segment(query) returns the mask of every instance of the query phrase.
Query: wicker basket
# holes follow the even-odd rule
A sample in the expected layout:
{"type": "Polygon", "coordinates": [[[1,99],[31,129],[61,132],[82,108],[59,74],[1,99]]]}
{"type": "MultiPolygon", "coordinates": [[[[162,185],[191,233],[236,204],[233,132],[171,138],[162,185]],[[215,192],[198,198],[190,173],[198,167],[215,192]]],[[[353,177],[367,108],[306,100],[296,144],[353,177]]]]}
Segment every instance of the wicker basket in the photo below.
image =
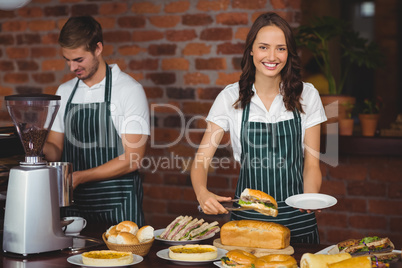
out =
{"type": "Polygon", "coordinates": [[[146,242],[135,245],[129,245],[117,244],[108,242],[105,235],[107,233],[103,233],[102,237],[104,242],[110,250],[120,251],[127,252],[131,252],[134,254],[142,256],[146,256],[149,252],[151,248],[154,241],[154,237],[151,241],[146,242]]]}

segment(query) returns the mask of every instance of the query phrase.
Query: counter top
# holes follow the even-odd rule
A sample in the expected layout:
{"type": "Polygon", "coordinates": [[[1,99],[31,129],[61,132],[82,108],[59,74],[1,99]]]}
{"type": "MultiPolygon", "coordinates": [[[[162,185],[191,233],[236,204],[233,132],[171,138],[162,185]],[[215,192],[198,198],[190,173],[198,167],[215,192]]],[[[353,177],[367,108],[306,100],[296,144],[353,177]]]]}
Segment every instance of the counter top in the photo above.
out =
{"type": "MultiPolygon", "coordinates": [[[[64,251],[59,251],[28,256],[24,258],[20,256],[10,256],[6,253],[2,252],[0,257],[1,259],[2,267],[7,268],[17,267],[32,268],[40,267],[43,268],[51,268],[55,267],[60,268],[68,267],[69,268],[78,267],[78,266],[68,263],[67,258],[75,254],[79,254],[83,252],[72,253],[68,250],[62,250],[64,251]]],[[[170,261],[164,260],[156,256],[156,253],[161,250],[168,248],[170,246],[156,240],[155,241],[150,251],[141,263],[128,267],[142,268],[165,267],[178,268],[191,267],[171,263],[170,261]]],[[[299,263],[301,256],[305,253],[315,253],[327,247],[329,245],[298,244],[293,245],[295,251],[294,256],[299,263]]],[[[96,226],[94,227],[88,226],[81,232],[81,235],[98,239],[101,239],[101,234],[107,229],[96,226]]],[[[190,265],[194,268],[207,268],[218,267],[211,263],[204,265],[190,265]]],[[[205,244],[212,244],[214,239],[218,238],[219,234],[214,237],[205,241],[205,244]]],[[[402,267],[402,263],[399,263],[390,267],[392,268],[398,268],[402,267]]],[[[106,245],[103,244],[95,249],[107,249],[106,245]]],[[[89,249],[84,251],[94,250],[94,248],[89,249]]]]}

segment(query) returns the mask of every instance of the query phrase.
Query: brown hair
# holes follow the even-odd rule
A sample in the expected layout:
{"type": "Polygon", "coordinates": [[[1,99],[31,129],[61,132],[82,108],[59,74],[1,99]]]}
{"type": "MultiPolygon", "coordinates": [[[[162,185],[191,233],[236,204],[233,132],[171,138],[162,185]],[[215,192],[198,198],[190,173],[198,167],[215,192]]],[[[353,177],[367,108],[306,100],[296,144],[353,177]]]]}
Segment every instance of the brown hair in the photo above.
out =
{"type": "Polygon", "coordinates": [[[252,90],[252,86],[255,81],[255,75],[256,71],[251,54],[253,44],[260,29],[266,26],[276,26],[281,29],[284,33],[288,50],[288,57],[287,62],[281,73],[282,82],[281,83],[281,90],[283,93],[283,98],[286,109],[293,112],[296,109],[303,112],[300,102],[301,95],[303,88],[303,84],[301,80],[301,68],[300,59],[297,53],[297,48],[293,33],[291,28],[287,22],[277,14],[272,12],[268,12],[259,16],[253,24],[246,38],[245,49],[241,63],[242,73],[239,82],[239,99],[232,105],[236,108],[244,108],[250,101],[254,93],[252,90]]]}
{"type": "Polygon", "coordinates": [[[86,50],[91,52],[95,52],[98,42],[101,42],[103,45],[103,38],[101,25],[91,16],[80,16],[76,17],[72,17],[66,22],[61,31],[59,37],[58,41],[61,46],[65,48],[75,49],[79,47],[84,46],[86,50]]]}

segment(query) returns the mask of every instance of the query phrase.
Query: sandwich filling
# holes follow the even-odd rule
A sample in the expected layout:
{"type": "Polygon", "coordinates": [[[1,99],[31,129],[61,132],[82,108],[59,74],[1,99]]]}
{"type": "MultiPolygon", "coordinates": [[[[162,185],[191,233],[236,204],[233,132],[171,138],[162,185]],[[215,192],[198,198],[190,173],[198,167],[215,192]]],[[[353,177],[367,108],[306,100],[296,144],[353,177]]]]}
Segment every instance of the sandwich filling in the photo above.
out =
{"type": "Polygon", "coordinates": [[[392,251],[394,248],[392,242],[387,238],[382,238],[375,236],[371,237],[366,237],[360,240],[350,240],[345,243],[341,243],[338,245],[339,251],[345,252],[349,253],[353,255],[359,255],[368,254],[376,252],[383,252],[392,251]]]}

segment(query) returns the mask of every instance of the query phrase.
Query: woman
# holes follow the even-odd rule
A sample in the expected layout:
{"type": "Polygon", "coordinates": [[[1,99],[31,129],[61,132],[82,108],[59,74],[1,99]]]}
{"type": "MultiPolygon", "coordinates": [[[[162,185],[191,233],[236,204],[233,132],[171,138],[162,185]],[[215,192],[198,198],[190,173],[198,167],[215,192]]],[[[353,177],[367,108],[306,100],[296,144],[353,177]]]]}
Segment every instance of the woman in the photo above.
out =
{"type": "Polygon", "coordinates": [[[276,222],[286,226],[291,229],[291,242],[319,243],[318,231],[314,213],[307,213],[288,206],[284,202],[287,197],[297,194],[319,192],[322,178],[319,166],[320,124],[326,120],[325,113],[317,90],[310,84],[301,82],[300,63],[292,31],[287,22],[275,13],[267,13],[258,17],[252,26],[246,40],[246,46],[242,61],[242,72],[239,82],[229,85],[219,94],[212,107],[207,118],[208,126],[196,155],[192,168],[191,176],[194,190],[203,211],[208,214],[228,213],[219,202],[232,200],[231,198],[217,195],[207,190],[207,170],[225,131],[229,130],[235,159],[242,164],[235,194],[237,199],[245,188],[258,189],[271,195],[278,201],[279,213],[277,218],[266,216],[254,211],[242,211],[232,212],[232,220],[251,219],[276,222]]]}

